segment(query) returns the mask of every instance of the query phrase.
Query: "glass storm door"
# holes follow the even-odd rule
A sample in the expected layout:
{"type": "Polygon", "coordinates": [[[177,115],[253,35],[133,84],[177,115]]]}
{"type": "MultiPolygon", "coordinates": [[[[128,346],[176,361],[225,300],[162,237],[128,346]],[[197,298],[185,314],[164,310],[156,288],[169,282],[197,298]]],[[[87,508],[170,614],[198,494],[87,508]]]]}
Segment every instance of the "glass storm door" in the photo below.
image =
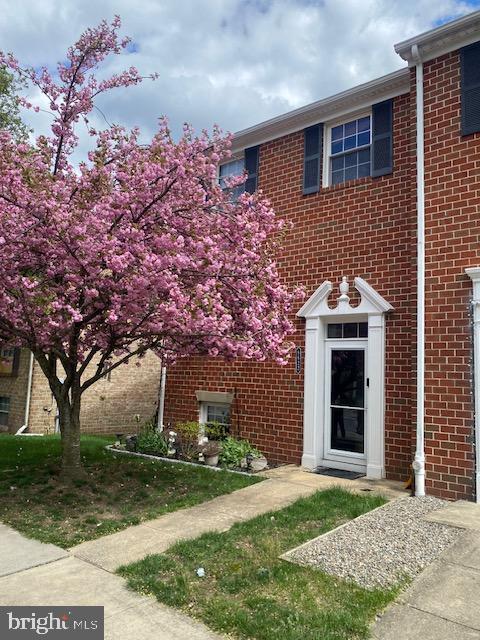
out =
{"type": "Polygon", "coordinates": [[[366,345],[359,342],[351,346],[343,342],[330,343],[326,351],[326,410],[325,451],[330,457],[365,458],[366,394],[366,345]]]}

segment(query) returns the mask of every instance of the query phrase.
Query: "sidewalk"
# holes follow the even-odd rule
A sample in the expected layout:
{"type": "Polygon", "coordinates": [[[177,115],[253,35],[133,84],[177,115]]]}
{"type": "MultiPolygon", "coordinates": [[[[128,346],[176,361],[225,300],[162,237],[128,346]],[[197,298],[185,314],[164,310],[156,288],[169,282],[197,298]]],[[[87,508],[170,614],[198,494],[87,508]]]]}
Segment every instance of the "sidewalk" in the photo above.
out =
{"type": "Polygon", "coordinates": [[[401,483],[388,481],[346,480],[318,475],[306,472],[293,465],[288,465],[265,473],[267,480],[219,497],[191,508],[180,510],[101,538],[83,543],[70,549],[71,555],[89,562],[108,571],[113,572],[121,565],[137,561],[149,554],[162,553],[180,539],[193,539],[206,532],[214,531],[219,532],[228,530],[234,523],[247,520],[268,511],[280,509],[300,498],[333,486],[341,486],[353,490],[380,493],[391,499],[405,494],[401,489],[401,483]]]}
{"type": "MultiPolygon", "coordinates": [[[[104,607],[105,623],[105,640],[149,640],[154,637],[163,640],[221,640],[219,636],[200,623],[147,597],[143,597],[126,589],[122,578],[111,574],[82,560],[72,557],[66,557],[28,569],[22,569],[17,572],[0,578],[0,603],[4,606],[14,605],[67,606],[95,605],[104,607]]],[[[34,558],[30,540],[22,539],[28,544],[30,556],[34,558]]],[[[44,550],[42,543],[37,542],[37,552],[42,554],[44,550]]],[[[4,555],[0,550],[0,563],[4,555]]],[[[3,538],[3,531],[0,535],[0,545],[3,538]]]]}
{"type": "Polygon", "coordinates": [[[150,553],[160,553],[180,539],[196,537],[204,532],[226,530],[236,522],[244,521],[267,511],[279,509],[301,497],[335,485],[341,485],[352,490],[377,492],[392,498],[403,494],[400,484],[386,481],[374,483],[363,480],[349,481],[307,473],[291,465],[267,472],[265,481],[194,507],[178,511],[112,535],[79,545],[68,551],[28,539],[6,526],[0,524],[0,604],[5,605],[101,605],[105,611],[105,640],[149,640],[154,637],[163,640],[223,640],[201,623],[148,597],[143,597],[126,589],[123,579],[113,573],[118,566],[140,559],[150,553]]]}
{"type": "Polygon", "coordinates": [[[437,640],[480,640],[480,506],[466,502],[457,502],[429,515],[427,519],[462,528],[466,531],[440,558],[424,571],[387,611],[371,630],[375,640],[437,640]]]}

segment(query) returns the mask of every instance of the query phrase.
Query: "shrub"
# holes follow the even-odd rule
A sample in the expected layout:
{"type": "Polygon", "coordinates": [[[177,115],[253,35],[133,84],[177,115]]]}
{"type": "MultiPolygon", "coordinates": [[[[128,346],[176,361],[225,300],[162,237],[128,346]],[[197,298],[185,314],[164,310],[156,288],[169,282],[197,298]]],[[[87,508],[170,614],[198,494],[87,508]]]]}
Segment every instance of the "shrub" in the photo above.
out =
{"type": "Polygon", "coordinates": [[[211,440],[224,440],[228,436],[229,426],[218,422],[209,422],[204,425],[204,431],[205,435],[211,440]]]}
{"type": "Polygon", "coordinates": [[[190,421],[191,422],[177,423],[175,430],[177,434],[177,451],[181,457],[189,461],[197,459],[201,449],[199,444],[200,430],[201,426],[198,422],[190,421]]]}
{"type": "Polygon", "coordinates": [[[168,448],[168,442],[163,432],[159,432],[151,428],[148,428],[139,433],[137,441],[137,449],[139,452],[152,455],[167,456],[168,448]]]}
{"type": "Polygon", "coordinates": [[[219,460],[222,466],[231,467],[240,467],[243,459],[245,458],[247,454],[251,454],[254,457],[261,457],[262,453],[254,447],[246,440],[239,440],[230,436],[222,441],[222,449],[219,460]]]}

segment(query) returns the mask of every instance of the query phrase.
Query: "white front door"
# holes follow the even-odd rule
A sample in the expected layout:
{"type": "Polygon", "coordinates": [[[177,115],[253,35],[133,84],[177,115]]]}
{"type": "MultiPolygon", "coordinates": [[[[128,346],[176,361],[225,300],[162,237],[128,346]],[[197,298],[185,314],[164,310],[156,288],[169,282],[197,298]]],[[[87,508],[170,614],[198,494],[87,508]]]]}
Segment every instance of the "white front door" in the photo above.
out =
{"type": "Polygon", "coordinates": [[[367,340],[327,340],[325,352],[325,406],[324,429],[324,460],[332,462],[332,466],[362,470],[366,468],[368,410],[367,403],[367,340]]]}

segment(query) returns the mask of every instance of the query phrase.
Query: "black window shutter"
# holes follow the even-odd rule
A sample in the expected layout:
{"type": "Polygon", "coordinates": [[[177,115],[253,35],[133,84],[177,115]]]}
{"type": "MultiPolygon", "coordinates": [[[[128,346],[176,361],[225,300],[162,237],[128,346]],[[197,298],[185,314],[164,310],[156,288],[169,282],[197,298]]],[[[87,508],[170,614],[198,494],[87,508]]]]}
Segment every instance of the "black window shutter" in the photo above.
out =
{"type": "Polygon", "coordinates": [[[256,146],[245,149],[245,170],[247,171],[248,175],[247,179],[245,183],[245,191],[251,194],[255,192],[257,188],[258,176],[259,150],[259,146],[256,146]]]}
{"type": "Polygon", "coordinates": [[[393,172],[393,100],[391,99],[372,105],[372,136],[371,173],[372,177],[377,177],[389,174],[393,172]]]}
{"type": "Polygon", "coordinates": [[[323,123],[315,125],[304,129],[304,160],[303,183],[303,194],[311,194],[319,191],[322,177],[323,123]]]}
{"type": "Polygon", "coordinates": [[[461,135],[467,135],[480,131],[480,42],[478,42],[460,49],[461,83],[461,135]]]}

